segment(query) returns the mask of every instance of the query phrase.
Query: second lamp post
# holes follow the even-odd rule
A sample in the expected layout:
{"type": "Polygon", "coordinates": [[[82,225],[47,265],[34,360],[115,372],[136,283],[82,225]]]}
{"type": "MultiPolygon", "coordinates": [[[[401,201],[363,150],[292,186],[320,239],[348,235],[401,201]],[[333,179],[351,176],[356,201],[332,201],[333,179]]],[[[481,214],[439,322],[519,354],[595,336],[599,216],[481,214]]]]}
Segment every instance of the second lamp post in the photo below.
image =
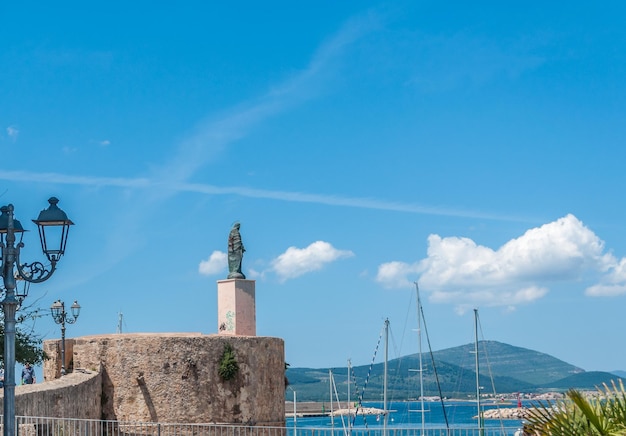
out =
{"type": "Polygon", "coordinates": [[[50,306],[51,314],[56,324],[61,324],[61,374],[62,376],[66,374],[65,363],[65,331],[66,329],[65,324],[72,324],[76,322],[80,312],[81,307],[75,300],[71,307],[71,313],[72,317],[70,319],[65,309],[64,301],[58,300],[50,306]]]}

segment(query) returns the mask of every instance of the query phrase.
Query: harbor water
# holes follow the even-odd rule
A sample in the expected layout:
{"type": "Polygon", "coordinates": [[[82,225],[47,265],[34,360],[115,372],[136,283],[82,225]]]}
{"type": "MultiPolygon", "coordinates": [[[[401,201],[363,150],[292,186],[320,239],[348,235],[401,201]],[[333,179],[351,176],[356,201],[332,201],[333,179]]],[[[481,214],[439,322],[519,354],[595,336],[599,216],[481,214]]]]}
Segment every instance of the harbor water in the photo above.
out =
{"type": "MultiPolygon", "coordinates": [[[[455,430],[447,434],[481,434],[476,417],[477,413],[476,403],[469,401],[446,401],[444,406],[439,402],[424,402],[424,414],[421,411],[422,402],[389,402],[387,408],[389,413],[387,423],[387,428],[390,434],[418,434],[422,426],[422,414],[424,417],[424,428],[429,430],[426,434],[442,434],[446,429],[446,415],[448,423],[448,428],[455,430]]],[[[369,434],[376,433],[384,428],[384,415],[358,415],[357,417],[339,416],[333,416],[297,417],[295,424],[293,417],[287,418],[286,422],[288,429],[296,426],[298,430],[318,429],[317,434],[323,433],[322,429],[330,429],[329,434],[345,434],[345,429],[350,429],[352,435],[365,431],[369,434]]],[[[483,435],[502,434],[512,435],[522,427],[522,420],[485,420],[483,424],[484,430],[483,435]]],[[[507,408],[516,407],[515,404],[485,404],[480,407],[484,411],[497,408],[507,408]]],[[[383,402],[365,402],[362,407],[383,409],[383,402]]],[[[299,431],[298,436],[304,433],[299,431]]]]}

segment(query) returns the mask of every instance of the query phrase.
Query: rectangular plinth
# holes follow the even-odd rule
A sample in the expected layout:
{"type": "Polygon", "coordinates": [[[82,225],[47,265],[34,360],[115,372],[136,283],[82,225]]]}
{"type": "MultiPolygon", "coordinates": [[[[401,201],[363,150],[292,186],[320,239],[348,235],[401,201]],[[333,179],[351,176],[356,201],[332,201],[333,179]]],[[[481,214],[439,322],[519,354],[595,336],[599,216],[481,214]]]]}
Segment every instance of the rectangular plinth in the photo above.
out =
{"type": "Polygon", "coordinates": [[[222,280],[217,282],[218,292],[218,334],[232,335],[256,336],[255,281],[242,279],[230,279],[228,280],[222,280]]]}

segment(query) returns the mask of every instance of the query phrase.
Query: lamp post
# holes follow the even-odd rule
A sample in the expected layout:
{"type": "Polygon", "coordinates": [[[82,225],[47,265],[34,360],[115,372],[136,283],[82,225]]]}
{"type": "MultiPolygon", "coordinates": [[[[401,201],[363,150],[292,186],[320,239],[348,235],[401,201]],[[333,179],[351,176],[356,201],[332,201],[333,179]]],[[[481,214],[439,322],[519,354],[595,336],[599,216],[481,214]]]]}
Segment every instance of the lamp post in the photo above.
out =
{"type": "Polygon", "coordinates": [[[40,283],[50,278],[55,271],[57,263],[63,255],[65,250],[69,228],[73,223],[57,205],[59,200],[53,196],[48,200],[49,207],[41,211],[37,219],[32,221],[38,226],[41,247],[50,264],[46,265],[37,261],[29,264],[20,262],[20,249],[24,247],[22,240],[25,231],[20,222],[14,218],[14,206],[10,204],[0,208],[0,227],[1,273],[4,286],[4,297],[2,304],[4,315],[4,350],[5,370],[3,415],[3,436],[15,436],[15,327],[16,321],[15,316],[18,304],[22,301],[16,298],[16,278],[31,283],[40,283]],[[20,236],[16,245],[16,234],[20,236]],[[47,240],[47,236],[57,241],[47,240]]]}
{"type": "Polygon", "coordinates": [[[50,306],[51,314],[56,324],[61,324],[61,376],[66,375],[65,364],[65,331],[66,329],[65,324],[74,324],[79,316],[81,307],[75,300],[71,307],[71,318],[68,317],[68,314],[65,310],[65,305],[63,301],[57,300],[50,306]]]}

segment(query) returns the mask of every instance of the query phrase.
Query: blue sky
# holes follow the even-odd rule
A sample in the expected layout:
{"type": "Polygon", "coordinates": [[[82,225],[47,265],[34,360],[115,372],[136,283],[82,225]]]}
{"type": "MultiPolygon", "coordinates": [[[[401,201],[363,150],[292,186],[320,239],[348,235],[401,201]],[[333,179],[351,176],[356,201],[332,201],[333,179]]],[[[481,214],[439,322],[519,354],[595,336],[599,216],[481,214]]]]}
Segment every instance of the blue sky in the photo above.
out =
{"type": "MultiPolygon", "coordinates": [[[[71,229],[67,252],[52,280],[31,287],[28,303],[46,310],[57,298],[84,307],[77,323],[68,327],[68,337],[115,333],[121,312],[124,332],[217,332],[216,281],[227,277],[226,242],[232,222],[239,221],[246,251],[242,271],[257,284],[257,334],[285,338],[286,361],[295,368],[369,364],[385,318],[391,319],[392,357],[417,352],[414,281],[419,281],[431,345],[437,350],[473,341],[472,308],[479,309],[484,338],[548,353],[587,370],[626,370],[622,320],[626,301],[626,210],[623,203],[626,122],[626,34],[623,3],[468,2],[180,2],[111,2],[13,3],[2,5],[0,89],[0,201],[14,204],[16,217],[27,225],[54,195],[76,225],[71,229]]],[[[35,231],[27,233],[21,261],[42,260],[35,231]]],[[[45,315],[31,326],[45,338],[60,337],[60,329],[45,315]]]]}

